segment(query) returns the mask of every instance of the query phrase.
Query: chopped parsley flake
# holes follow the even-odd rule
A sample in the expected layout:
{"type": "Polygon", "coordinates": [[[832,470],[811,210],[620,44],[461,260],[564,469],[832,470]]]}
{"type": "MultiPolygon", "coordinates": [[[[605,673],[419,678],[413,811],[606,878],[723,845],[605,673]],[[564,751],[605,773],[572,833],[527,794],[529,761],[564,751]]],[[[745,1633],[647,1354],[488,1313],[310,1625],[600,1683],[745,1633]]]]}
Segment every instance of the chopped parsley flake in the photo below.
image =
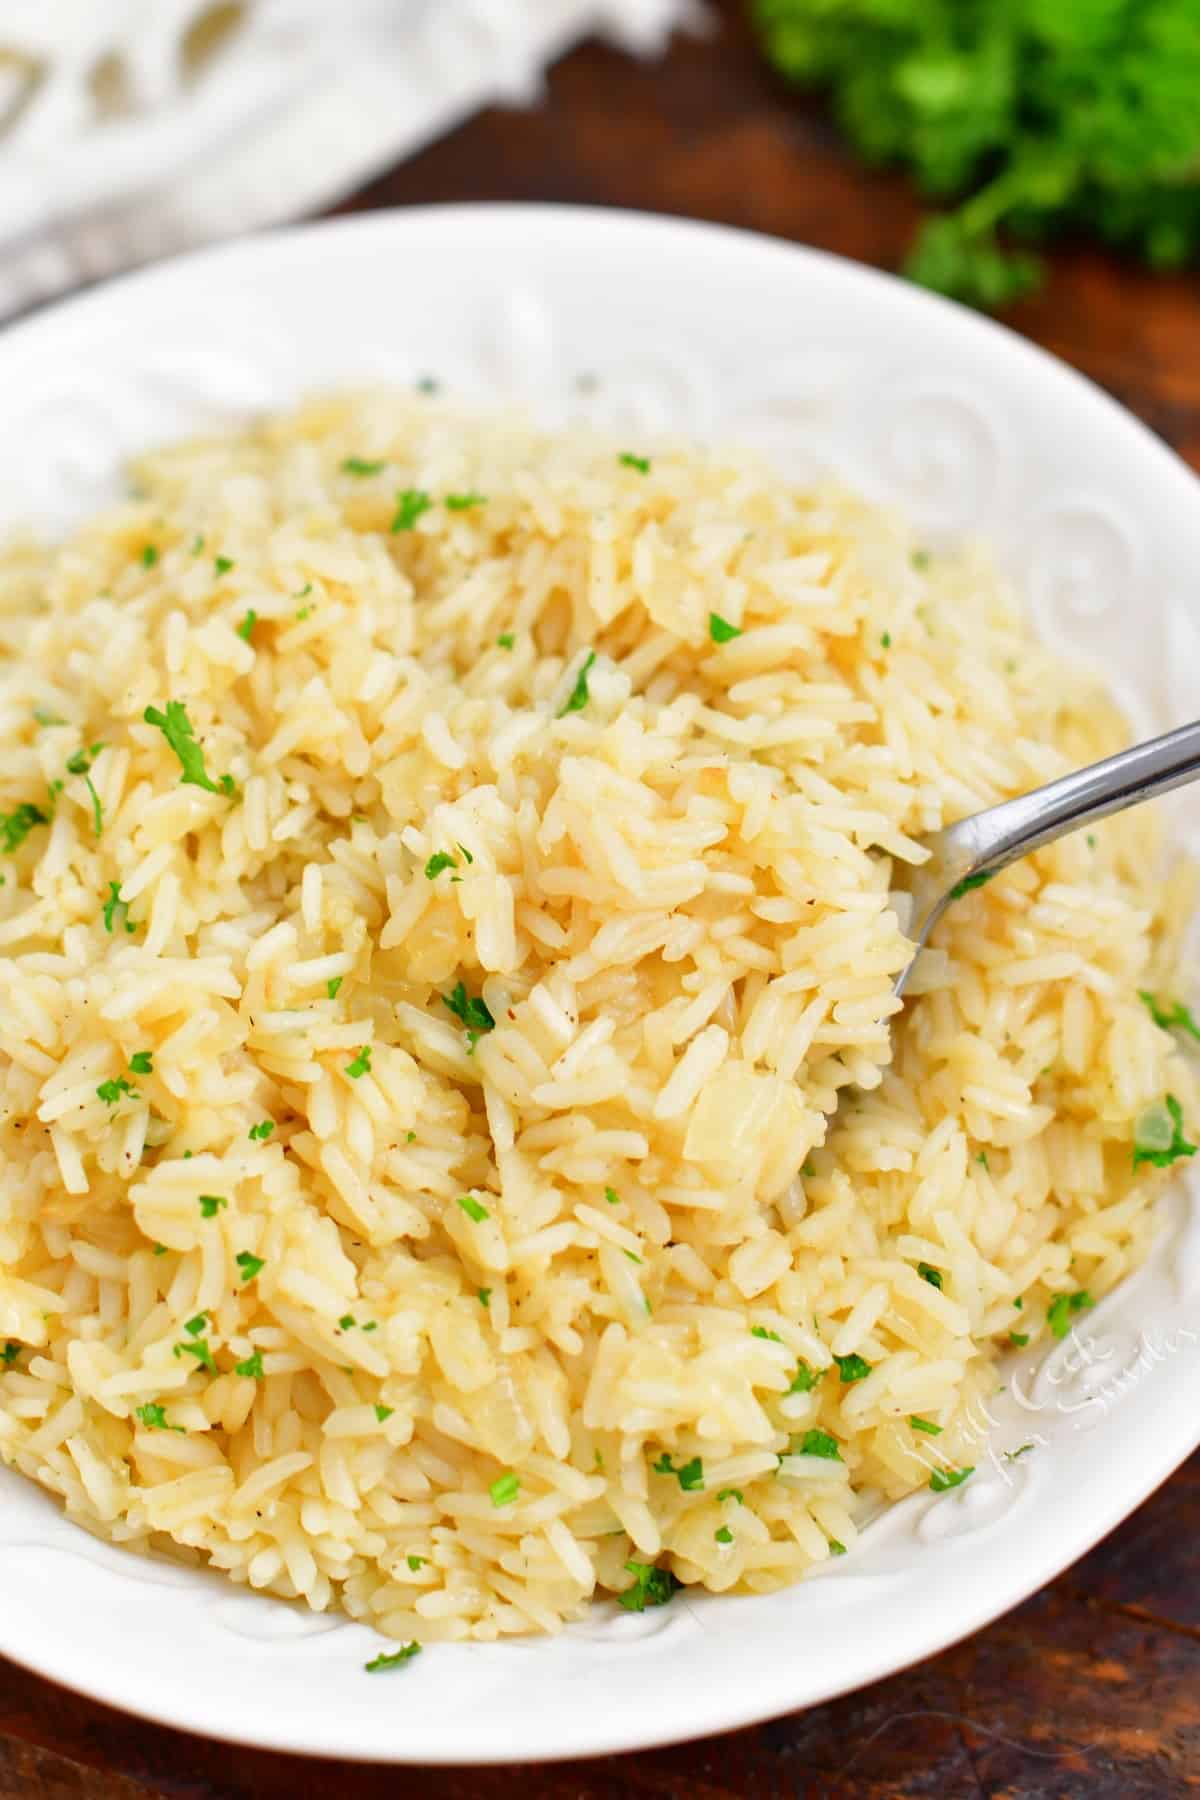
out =
{"type": "Polygon", "coordinates": [[[913,567],[918,570],[924,570],[929,567],[932,559],[929,550],[919,549],[912,552],[910,559],[913,567]]]}
{"type": "Polygon", "coordinates": [[[841,1382],[845,1384],[852,1384],[865,1378],[871,1371],[872,1365],[856,1353],[848,1356],[835,1356],[834,1360],[838,1366],[841,1382]]]}
{"type": "Polygon", "coordinates": [[[473,1222],[480,1223],[489,1218],[489,1211],[471,1195],[467,1194],[457,1197],[457,1204],[461,1209],[473,1222]]]}
{"type": "Polygon", "coordinates": [[[218,555],[214,560],[214,569],[217,577],[222,576],[232,570],[235,566],[234,561],[222,555],[218,555]]]}
{"type": "Polygon", "coordinates": [[[812,1428],[805,1432],[800,1444],[798,1454],[808,1455],[841,1461],[840,1449],[837,1441],[833,1436],[818,1428],[812,1428]]]}
{"type": "Polygon", "coordinates": [[[247,1283],[255,1278],[261,1271],[265,1265],[265,1260],[251,1253],[244,1251],[237,1254],[235,1260],[240,1271],[243,1283],[247,1283]]]}
{"type": "Polygon", "coordinates": [[[0,814],[0,839],[5,853],[14,854],[35,826],[49,824],[48,816],[36,804],[22,801],[10,814],[0,814]]]}
{"type": "Polygon", "coordinates": [[[1162,1006],[1148,991],[1139,990],[1139,997],[1149,1010],[1155,1024],[1165,1030],[1181,1029],[1200,1041],[1200,1031],[1190,1009],[1178,1000],[1162,1006]]]}
{"type": "Polygon", "coordinates": [[[507,1471],[490,1484],[489,1495],[494,1508],[500,1508],[513,1503],[518,1495],[520,1484],[519,1479],[513,1471],[507,1471]]]}
{"type": "Polygon", "coordinates": [[[631,468],[643,474],[649,473],[652,464],[648,457],[644,457],[628,452],[621,452],[618,457],[618,462],[620,466],[631,468]]]}
{"type": "Polygon", "coordinates": [[[596,660],[596,653],[590,649],[576,677],[571,693],[557,715],[560,718],[583,710],[590,698],[588,680],[589,672],[596,660]]]}
{"type": "Polygon", "coordinates": [[[890,632],[885,631],[881,637],[881,645],[885,650],[890,648],[892,644],[892,638],[890,632]]]}
{"type": "Polygon", "coordinates": [[[509,632],[505,632],[498,635],[496,642],[497,646],[509,651],[513,649],[515,641],[515,637],[513,633],[509,632]]]}
{"type": "Polygon", "coordinates": [[[959,899],[971,891],[979,888],[992,879],[998,871],[983,870],[967,875],[950,890],[949,898],[951,901],[959,899]]]}
{"type": "Polygon", "coordinates": [[[846,1546],[839,1540],[831,1538],[828,1541],[829,1548],[831,1555],[838,1556],[847,1554],[846,1546]]]}
{"type": "Polygon", "coordinates": [[[261,1350],[255,1350],[250,1357],[235,1364],[234,1373],[240,1377],[256,1380],[264,1380],[264,1374],[261,1350]]]}
{"type": "Polygon", "coordinates": [[[1030,1342],[1029,1334],[1013,1332],[1009,1334],[1009,1341],[1012,1346],[1019,1348],[1025,1347],[1030,1342]]]}
{"type": "Polygon", "coordinates": [[[123,1096],[137,1097],[136,1092],[126,1077],[118,1077],[101,1083],[96,1090],[97,1096],[111,1106],[117,1105],[123,1096]]]}
{"type": "Polygon", "coordinates": [[[733,1531],[727,1526],[723,1525],[714,1532],[715,1541],[724,1545],[731,1544],[734,1540],[733,1531]]]}
{"type": "Polygon", "coordinates": [[[447,494],[444,503],[447,509],[453,512],[461,512],[486,503],[486,495],[474,492],[447,494]]]}
{"type": "Polygon", "coordinates": [[[469,1041],[469,1051],[473,1052],[479,1036],[492,1030],[495,1024],[494,1018],[483,999],[468,996],[461,979],[450,994],[442,996],[443,1002],[461,1021],[466,1028],[469,1041]]]}
{"type": "Polygon", "coordinates": [[[163,1404],[148,1403],[135,1409],[137,1419],[147,1430],[174,1431],[182,1433],[185,1428],[168,1424],[163,1404]]]}
{"type": "Polygon", "coordinates": [[[327,984],[327,994],[330,999],[335,999],[342,984],[344,977],[339,976],[329,980],[327,984]]]}
{"type": "Polygon", "coordinates": [[[421,516],[432,507],[433,501],[427,493],[417,489],[405,489],[397,494],[396,509],[390,528],[392,533],[412,530],[421,516]]]}
{"type": "Polygon", "coordinates": [[[120,922],[124,923],[126,931],[131,933],[136,929],[126,918],[128,903],[122,900],[118,882],[109,882],[109,897],[102,908],[105,930],[111,934],[114,929],[114,919],[119,913],[120,922]]]}
{"type": "Polygon", "coordinates": [[[811,1391],[819,1378],[817,1374],[803,1358],[798,1363],[788,1393],[801,1393],[811,1391]]]}
{"type": "Polygon", "coordinates": [[[216,1217],[220,1210],[228,1207],[229,1203],[227,1197],[212,1195],[200,1195],[199,1204],[203,1218],[210,1219],[216,1217]]]}
{"type": "Polygon", "coordinates": [[[183,702],[169,700],[165,712],[153,707],[146,707],[143,717],[145,721],[161,730],[168,744],[179,760],[182,771],[180,778],[181,785],[194,785],[213,793],[233,794],[235,784],[231,776],[224,774],[216,784],[206,773],[203,754],[183,702]]]}
{"type": "Polygon", "coordinates": [[[257,614],[253,609],[249,609],[236,629],[239,637],[248,644],[251,639],[257,619],[257,614]]]}
{"type": "Polygon", "coordinates": [[[102,835],[103,825],[103,809],[95,786],[89,774],[85,774],[84,779],[90,797],[95,835],[98,839],[102,835]]]}
{"type": "Polygon", "coordinates": [[[275,1124],[274,1120],[266,1119],[249,1128],[248,1137],[251,1141],[262,1142],[269,1138],[275,1130],[275,1124]]]}
{"type": "Polygon", "coordinates": [[[733,625],[715,612],[710,612],[708,618],[709,634],[712,641],[719,645],[727,643],[741,636],[743,629],[733,625]]]}
{"type": "Polygon", "coordinates": [[[915,1415],[909,1418],[910,1427],[914,1430],[932,1436],[941,1435],[943,1428],[935,1423],[915,1415]]]}
{"type": "Polygon", "coordinates": [[[427,1560],[419,1555],[409,1554],[406,1558],[407,1565],[411,1571],[416,1572],[422,1568],[427,1560]]]}
{"type": "Polygon", "coordinates": [[[339,1317],[338,1324],[339,1330],[346,1331],[356,1328],[356,1321],[353,1315],[348,1313],[339,1317]]]}
{"type": "Polygon", "coordinates": [[[607,1203],[611,1205],[617,1205],[621,1204],[620,1197],[612,1187],[606,1186],[604,1189],[604,1197],[607,1203]]]}
{"type": "Polygon", "coordinates": [[[357,1054],[345,1068],[346,1075],[356,1080],[371,1071],[371,1047],[364,1044],[359,1050],[357,1054]]]}
{"type": "Polygon", "coordinates": [[[957,1470],[945,1470],[935,1469],[931,1474],[929,1484],[930,1489],[935,1492],[942,1492],[956,1487],[965,1482],[974,1471],[974,1465],[957,1470]]]}
{"type": "Polygon", "coordinates": [[[378,1422],[383,1423],[394,1414],[394,1409],[380,1403],[376,1403],[373,1409],[378,1422]]]}
{"type": "Polygon", "coordinates": [[[0,1365],[8,1369],[14,1366],[22,1350],[22,1346],[14,1341],[7,1341],[0,1350],[0,1365]]]}
{"type": "Polygon", "coordinates": [[[149,568],[153,567],[159,559],[159,550],[154,545],[148,544],[142,550],[140,559],[144,567],[149,568]]]}
{"type": "MultiPolygon", "coordinates": [[[[191,1355],[215,1377],[218,1372],[214,1357],[206,1338],[196,1335],[190,1341],[175,1345],[173,1354],[178,1357],[184,1354],[191,1355]]],[[[191,1330],[191,1326],[184,1328],[191,1330]]]]}
{"type": "Polygon", "coordinates": [[[358,478],[372,477],[381,473],[386,466],[386,460],[369,460],[358,457],[350,457],[343,460],[341,464],[341,471],[358,478]]]}
{"type": "Polygon", "coordinates": [[[485,1309],[490,1307],[490,1301],[492,1289],[488,1287],[480,1287],[477,1291],[477,1297],[480,1303],[485,1309]]]}
{"type": "Polygon", "coordinates": [[[451,853],[444,851],[439,851],[430,856],[425,866],[424,874],[427,880],[433,880],[446,869],[457,868],[457,860],[451,853]]]}
{"type": "Polygon", "coordinates": [[[1012,1451],[1004,1452],[1005,1461],[1012,1462],[1017,1460],[1023,1455],[1031,1451],[1035,1448],[1035,1444],[1031,1440],[1012,1451]]]}
{"type": "Polygon", "coordinates": [[[68,722],[62,718],[43,709],[34,709],[33,716],[36,722],[43,727],[59,726],[68,722]]]}
{"type": "Polygon", "coordinates": [[[1066,1337],[1070,1331],[1074,1315],[1093,1306],[1094,1302],[1087,1292],[1082,1290],[1071,1294],[1057,1294],[1047,1310],[1047,1322],[1054,1336],[1059,1339],[1066,1337]]]}
{"type": "Polygon", "coordinates": [[[464,859],[465,863],[469,866],[473,865],[475,859],[472,853],[459,841],[456,845],[464,859]]]}
{"type": "Polygon", "coordinates": [[[421,1653],[422,1647],[420,1643],[414,1641],[402,1646],[394,1653],[382,1653],[363,1666],[366,1672],[384,1672],[401,1667],[421,1653]]]}
{"type": "Polygon", "coordinates": [[[703,1463],[699,1456],[695,1456],[681,1466],[674,1465],[671,1455],[664,1451],[659,1460],[652,1465],[653,1472],[664,1475],[674,1475],[678,1480],[681,1490],[685,1492],[702,1491],[704,1486],[703,1463]]]}
{"type": "Polygon", "coordinates": [[[745,1505],[744,1496],[741,1490],[736,1488],[723,1488],[718,1492],[717,1497],[718,1502],[722,1502],[728,1499],[733,1499],[738,1505],[745,1505]]]}
{"type": "Polygon", "coordinates": [[[634,1252],[626,1248],[622,1248],[622,1253],[631,1261],[640,1265],[643,1263],[643,1259],[634,1252]]]}
{"type": "Polygon", "coordinates": [[[986,1170],[990,1170],[988,1156],[986,1151],[981,1150],[975,1157],[975,1161],[979,1164],[986,1170]]]}
{"type": "Polygon", "coordinates": [[[917,1273],[921,1278],[940,1291],[944,1284],[942,1272],[925,1262],[918,1262],[917,1273]]]}
{"type": "Polygon", "coordinates": [[[634,1577],[633,1585],[617,1595],[618,1604],[627,1611],[640,1613],[647,1608],[667,1604],[681,1584],[670,1570],[631,1559],[624,1564],[624,1569],[634,1577]]]}
{"type": "Polygon", "coordinates": [[[136,1051],[131,1058],[129,1066],[132,1073],[139,1075],[147,1075],[152,1073],[152,1051],[136,1051]]]}
{"type": "Polygon", "coordinates": [[[1144,1162],[1157,1167],[1167,1167],[1177,1160],[1195,1155],[1197,1146],[1188,1141],[1183,1131],[1182,1109],[1175,1095],[1165,1096],[1165,1106],[1157,1105],[1148,1108],[1136,1122],[1133,1149],[1133,1168],[1137,1168],[1144,1162]]]}
{"type": "Polygon", "coordinates": [[[756,1338],[780,1343],[783,1341],[778,1333],[760,1325],[751,1327],[750,1335],[756,1338]]]}

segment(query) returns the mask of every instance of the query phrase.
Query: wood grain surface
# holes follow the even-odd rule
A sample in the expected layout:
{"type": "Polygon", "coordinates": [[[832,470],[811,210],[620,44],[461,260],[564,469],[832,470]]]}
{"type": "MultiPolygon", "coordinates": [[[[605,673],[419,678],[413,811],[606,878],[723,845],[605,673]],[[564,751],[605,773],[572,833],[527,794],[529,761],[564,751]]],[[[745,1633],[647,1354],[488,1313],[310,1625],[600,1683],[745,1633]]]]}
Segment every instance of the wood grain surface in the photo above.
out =
{"type": "MultiPolygon", "coordinates": [[[[130,1719],[55,1688],[0,1659],[0,1800],[134,1800],[143,1795],[205,1800],[298,1800],[337,1795],[359,1800],[415,1794],[436,1800],[785,1800],[1160,1800],[1200,1792],[1200,1457],[1194,1459],[1084,1561],[1015,1611],[938,1657],[854,1695],[752,1730],[635,1757],[534,1768],[448,1771],[365,1768],[238,1750],[130,1719]]],[[[759,62],[736,0],[715,6],[708,36],[678,39],[661,63],[641,66],[596,43],[572,53],[551,73],[544,104],[529,112],[492,109],[369,188],[344,209],[458,200],[517,199],[619,205],[734,223],[893,267],[908,240],[916,208],[903,180],[860,170],[814,104],[797,101],[759,62]]],[[[1047,290],[1010,312],[1008,321],[1101,383],[1200,469],[1200,276],[1160,278],[1083,248],[1056,256],[1047,290]]],[[[795,1657],[820,1656],[820,1644],[797,1642],[795,1657]]],[[[386,1704],[404,1705],[399,1685],[386,1704]]]]}

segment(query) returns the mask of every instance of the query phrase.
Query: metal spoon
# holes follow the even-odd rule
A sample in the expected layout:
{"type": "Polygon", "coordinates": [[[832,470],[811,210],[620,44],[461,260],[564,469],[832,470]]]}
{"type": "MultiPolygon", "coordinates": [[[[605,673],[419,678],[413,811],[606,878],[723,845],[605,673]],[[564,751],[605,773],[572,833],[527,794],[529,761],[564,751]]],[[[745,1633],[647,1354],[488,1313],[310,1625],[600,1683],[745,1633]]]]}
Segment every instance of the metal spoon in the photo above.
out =
{"type": "Polygon", "coordinates": [[[972,887],[979,886],[1015,860],[1083,826],[1170,791],[1200,776],[1200,724],[1198,720],[957,822],[925,839],[932,856],[914,872],[910,935],[916,946],[912,959],[896,978],[894,993],[901,996],[918,955],[948,905],[972,887]]]}

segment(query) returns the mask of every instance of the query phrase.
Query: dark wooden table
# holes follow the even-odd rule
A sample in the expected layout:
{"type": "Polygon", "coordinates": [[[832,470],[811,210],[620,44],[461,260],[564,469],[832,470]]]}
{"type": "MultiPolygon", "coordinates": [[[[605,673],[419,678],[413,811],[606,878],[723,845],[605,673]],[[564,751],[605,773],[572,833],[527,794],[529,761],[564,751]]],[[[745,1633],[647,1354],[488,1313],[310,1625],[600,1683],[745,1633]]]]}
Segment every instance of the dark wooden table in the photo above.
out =
{"type": "MultiPolygon", "coordinates": [[[[965,1643],[861,1693],[747,1732],[617,1761],[479,1771],[389,1771],[240,1751],[128,1719],[0,1663],[0,1800],[133,1800],[146,1794],[215,1800],[418,1794],[440,1800],[592,1800],[644,1795],[666,1800],[913,1800],[920,1795],[945,1800],[1161,1800],[1200,1791],[1200,1457],[1194,1459],[1095,1551],[1046,1590],[965,1643]]],[[[534,112],[489,111],[356,197],[353,208],[454,200],[525,199],[622,205],[736,223],[890,267],[908,239],[915,208],[902,180],[861,172],[813,105],[796,102],[757,61],[736,0],[727,0],[707,40],[678,40],[662,64],[642,67],[597,44],[579,49],[553,71],[545,104],[534,112]]],[[[1160,279],[1085,250],[1058,257],[1048,290],[1013,311],[1010,322],[1103,384],[1200,469],[1200,277],[1160,279]]]]}

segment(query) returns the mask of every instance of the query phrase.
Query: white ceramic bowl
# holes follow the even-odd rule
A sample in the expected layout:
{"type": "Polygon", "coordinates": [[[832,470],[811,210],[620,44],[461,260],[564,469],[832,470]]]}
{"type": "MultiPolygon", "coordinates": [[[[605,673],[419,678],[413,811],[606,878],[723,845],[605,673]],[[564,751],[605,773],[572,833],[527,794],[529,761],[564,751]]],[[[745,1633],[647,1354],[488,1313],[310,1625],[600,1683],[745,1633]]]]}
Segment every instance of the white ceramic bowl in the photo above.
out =
{"type": "MultiPolygon", "coordinates": [[[[1040,631],[1100,663],[1143,728],[1178,723],[1196,713],[1200,489],[1180,461],[1099,391],[1005,330],[891,279],[813,252],[726,230],[609,212],[490,206],[378,214],[239,243],[124,280],[64,305],[0,337],[0,526],[28,516],[58,528],[106,499],[126,453],[336,384],[433,376],[472,397],[527,403],[553,421],[585,416],[620,425],[634,445],[659,428],[760,443],[798,476],[832,466],[869,494],[902,503],[931,534],[978,533],[990,539],[1028,596],[1040,631]]],[[[606,1606],[556,1640],[434,1649],[396,1675],[366,1677],[362,1665],[379,1644],[366,1629],[97,1544],[30,1484],[0,1470],[0,1651],[62,1683],[164,1723],[280,1749],[405,1763],[521,1760],[626,1750],[729,1728],[820,1701],[926,1656],[981,1625],[1049,1579],[1127,1514],[1200,1440],[1200,1190],[1179,1185],[1153,1260],[1036,1367],[1015,1365],[966,1488],[908,1499],[869,1530],[862,1548],[817,1579],[769,1598],[687,1597],[637,1617],[606,1606]],[[1002,1453],[1032,1440],[1037,1448],[1011,1464],[1002,1453]]],[[[1178,831],[1196,836],[1200,808],[1183,798],[1178,831]]]]}

